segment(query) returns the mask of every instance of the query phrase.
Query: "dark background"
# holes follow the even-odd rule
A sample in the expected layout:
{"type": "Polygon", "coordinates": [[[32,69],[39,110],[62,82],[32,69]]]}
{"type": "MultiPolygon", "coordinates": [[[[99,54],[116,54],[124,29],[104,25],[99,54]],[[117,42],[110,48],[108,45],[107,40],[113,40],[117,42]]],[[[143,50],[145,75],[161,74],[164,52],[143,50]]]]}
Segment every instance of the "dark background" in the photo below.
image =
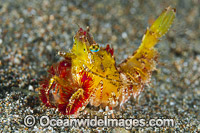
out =
{"type": "MultiPolygon", "coordinates": [[[[153,72],[152,83],[140,96],[139,100],[131,99],[125,106],[127,110],[122,110],[118,109],[114,112],[116,116],[122,116],[126,118],[173,118],[176,122],[176,127],[150,128],[152,127],[134,128],[131,131],[200,131],[200,33],[200,15],[199,0],[140,0],[110,1],[104,0],[100,1],[86,0],[79,1],[37,0],[0,0],[0,98],[0,131],[47,131],[94,131],[103,130],[111,132],[123,131],[130,132],[122,128],[87,128],[83,129],[57,128],[41,128],[38,123],[34,128],[26,128],[22,121],[24,116],[28,114],[41,115],[48,115],[61,118],[59,113],[51,109],[47,109],[43,106],[38,98],[38,93],[37,88],[42,77],[46,76],[48,68],[51,64],[57,62],[63,58],[56,56],[57,51],[67,51],[72,48],[73,40],[73,36],[78,29],[78,25],[84,28],[90,25],[90,30],[97,42],[101,44],[111,44],[115,51],[115,56],[117,63],[121,62],[136,50],[147,27],[158,17],[162,10],[170,5],[176,8],[177,12],[177,16],[173,25],[167,34],[159,43],[156,47],[160,53],[159,62],[157,66],[157,71],[153,72]]],[[[103,116],[104,114],[98,112],[98,109],[89,106],[85,109],[93,115],[103,116]]]]}

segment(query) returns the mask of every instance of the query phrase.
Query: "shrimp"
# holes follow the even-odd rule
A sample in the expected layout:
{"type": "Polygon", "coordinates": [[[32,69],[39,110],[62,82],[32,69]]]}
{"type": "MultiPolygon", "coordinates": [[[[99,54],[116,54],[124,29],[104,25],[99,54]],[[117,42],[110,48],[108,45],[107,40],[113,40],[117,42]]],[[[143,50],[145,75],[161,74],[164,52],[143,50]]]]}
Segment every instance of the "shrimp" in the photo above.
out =
{"type": "Polygon", "coordinates": [[[176,10],[168,6],[161,14],[152,25],[149,29],[148,27],[143,37],[140,47],[127,59],[120,64],[116,65],[114,54],[114,50],[108,45],[105,47],[101,47],[93,38],[89,32],[89,27],[86,31],[80,28],[74,37],[74,41],[73,46],[70,52],[58,52],[58,55],[64,57],[64,60],[56,64],[52,65],[49,71],[49,78],[45,79],[41,84],[40,91],[40,96],[43,103],[47,106],[57,108],[61,113],[69,115],[76,115],[89,104],[96,107],[100,106],[113,108],[117,106],[121,106],[129,100],[131,96],[135,97],[139,95],[143,90],[145,86],[149,84],[152,73],[156,68],[158,53],[154,48],[154,47],[162,36],[166,34],[172,24],[175,18],[176,10]]]}

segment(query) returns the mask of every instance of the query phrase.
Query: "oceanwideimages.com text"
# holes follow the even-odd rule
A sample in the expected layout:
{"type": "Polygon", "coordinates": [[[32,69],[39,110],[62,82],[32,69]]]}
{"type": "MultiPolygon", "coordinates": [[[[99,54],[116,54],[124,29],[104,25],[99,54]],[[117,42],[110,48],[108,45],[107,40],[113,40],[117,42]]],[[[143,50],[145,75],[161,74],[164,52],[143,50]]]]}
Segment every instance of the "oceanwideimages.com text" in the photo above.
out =
{"type": "Polygon", "coordinates": [[[123,127],[126,129],[131,129],[134,127],[162,127],[166,126],[171,127],[175,126],[175,123],[173,119],[152,119],[148,120],[142,119],[132,119],[134,118],[127,119],[123,119],[121,118],[117,119],[113,119],[106,117],[105,115],[103,119],[96,116],[93,118],[88,118],[76,119],[72,118],[68,119],[69,118],[63,119],[59,119],[51,118],[48,116],[44,116],[40,117],[37,121],[36,119],[35,117],[31,115],[27,115],[24,119],[24,125],[28,127],[31,127],[35,125],[37,123],[35,122],[39,122],[40,126],[45,127],[49,126],[54,127],[123,127]]]}

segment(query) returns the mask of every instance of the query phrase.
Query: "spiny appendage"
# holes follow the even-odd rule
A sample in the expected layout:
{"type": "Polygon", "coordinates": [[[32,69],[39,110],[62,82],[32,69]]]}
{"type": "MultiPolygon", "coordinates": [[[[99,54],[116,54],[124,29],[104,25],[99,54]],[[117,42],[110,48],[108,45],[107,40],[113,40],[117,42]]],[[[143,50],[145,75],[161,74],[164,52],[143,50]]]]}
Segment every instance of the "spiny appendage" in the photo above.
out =
{"type": "Polygon", "coordinates": [[[71,60],[67,59],[66,59],[52,66],[49,71],[50,73],[51,78],[47,78],[41,85],[40,93],[40,97],[42,101],[46,106],[51,107],[58,108],[58,109],[61,113],[65,115],[66,114],[70,115],[75,114],[79,112],[83,106],[85,106],[89,103],[89,99],[91,94],[92,78],[90,78],[86,72],[81,72],[79,73],[80,77],[80,81],[74,81],[71,74],[71,60]]]}
{"type": "Polygon", "coordinates": [[[49,86],[47,90],[46,89],[46,94],[48,102],[51,106],[57,106],[59,104],[66,104],[66,102],[64,98],[69,97],[71,92],[73,92],[74,89],[70,87],[72,86],[77,87],[77,85],[72,82],[72,80],[69,81],[69,79],[67,80],[65,80],[55,75],[56,76],[53,76],[50,80],[49,86]],[[68,84],[71,83],[73,84],[68,84]]]}
{"type": "Polygon", "coordinates": [[[121,103],[123,103],[127,100],[130,95],[133,95],[135,98],[143,89],[144,85],[150,82],[151,76],[152,71],[155,69],[157,54],[157,52],[156,51],[152,51],[152,56],[148,57],[149,56],[145,57],[146,54],[145,53],[141,53],[143,54],[142,58],[138,59],[135,59],[131,61],[125,62],[121,64],[120,64],[119,68],[121,72],[121,75],[124,75],[122,76],[127,78],[120,78],[125,82],[130,81],[128,82],[132,82],[132,84],[128,84],[126,88],[125,86],[124,89],[122,92],[122,98],[121,98],[123,102],[121,103]]]}
{"type": "Polygon", "coordinates": [[[168,7],[161,14],[158,18],[149,29],[148,29],[143,37],[142,42],[138,50],[134,53],[132,57],[129,58],[119,65],[119,68],[120,72],[127,76],[127,78],[131,81],[135,83],[138,83],[138,85],[132,85],[133,95],[136,96],[140,93],[144,86],[146,84],[150,82],[151,74],[153,70],[155,70],[157,62],[158,53],[154,48],[155,44],[158,42],[160,37],[161,37],[167,32],[171,25],[175,17],[175,9],[168,7]]]}
{"type": "Polygon", "coordinates": [[[103,94],[103,81],[97,82],[95,81],[97,84],[94,83],[94,88],[95,88],[93,93],[91,94],[90,103],[92,105],[97,107],[98,106],[102,103],[101,102],[103,94]]]}
{"type": "Polygon", "coordinates": [[[153,48],[155,45],[159,40],[159,38],[160,38],[168,31],[172,24],[175,18],[176,12],[177,11],[173,8],[169,7],[165,9],[152,25],[149,29],[148,27],[147,30],[144,36],[143,37],[142,42],[139,49],[138,50],[139,54],[144,48],[149,49],[153,48]]]}
{"type": "Polygon", "coordinates": [[[119,91],[120,94],[119,99],[120,107],[130,98],[131,94],[131,89],[128,89],[133,85],[131,84],[127,84],[127,81],[130,81],[126,75],[122,73],[120,73],[120,78],[122,81],[121,87],[120,85],[119,88],[120,93],[119,91]]]}
{"type": "Polygon", "coordinates": [[[84,90],[81,88],[80,88],[74,93],[72,93],[74,94],[70,97],[69,102],[66,108],[66,111],[68,115],[70,114],[72,107],[77,99],[81,98],[82,96],[83,98],[84,90]]]}
{"type": "Polygon", "coordinates": [[[71,115],[78,115],[79,111],[83,110],[85,107],[89,102],[89,101],[94,89],[93,88],[92,86],[93,84],[92,78],[85,72],[81,72],[79,73],[80,77],[80,81],[78,82],[79,88],[74,92],[73,92],[68,101],[69,101],[69,102],[66,107],[66,114],[71,115]]]}
{"type": "MultiPolygon", "coordinates": [[[[57,106],[51,103],[58,103],[58,101],[55,101],[55,98],[59,98],[55,95],[60,94],[57,92],[60,92],[60,84],[64,84],[65,81],[62,80],[67,80],[69,82],[68,80],[72,80],[69,78],[68,79],[65,77],[70,77],[71,60],[69,58],[51,66],[48,72],[49,72],[49,76],[43,80],[40,84],[40,97],[42,101],[46,106],[51,107],[55,107],[57,106]],[[54,97],[55,96],[57,97],[54,97]]],[[[64,85],[67,86],[67,84],[64,85]]]]}
{"type": "Polygon", "coordinates": [[[64,58],[69,59],[70,58],[71,59],[76,58],[76,55],[71,52],[65,52],[61,51],[63,52],[59,51],[58,51],[57,55],[64,57],[64,58]]]}
{"type": "Polygon", "coordinates": [[[119,96],[118,98],[114,92],[111,92],[111,94],[109,98],[108,99],[108,106],[111,107],[116,107],[119,103],[119,96]]]}

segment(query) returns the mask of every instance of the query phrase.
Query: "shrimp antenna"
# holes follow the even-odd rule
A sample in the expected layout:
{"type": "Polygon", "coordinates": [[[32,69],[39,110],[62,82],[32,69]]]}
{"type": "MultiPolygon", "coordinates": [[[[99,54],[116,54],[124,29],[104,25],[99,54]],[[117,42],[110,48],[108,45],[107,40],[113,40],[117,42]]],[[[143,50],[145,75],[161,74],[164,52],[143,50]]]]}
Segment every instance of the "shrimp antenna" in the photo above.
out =
{"type": "Polygon", "coordinates": [[[79,30],[81,28],[79,24],[78,23],[74,23],[78,26],[79,30]]]}

